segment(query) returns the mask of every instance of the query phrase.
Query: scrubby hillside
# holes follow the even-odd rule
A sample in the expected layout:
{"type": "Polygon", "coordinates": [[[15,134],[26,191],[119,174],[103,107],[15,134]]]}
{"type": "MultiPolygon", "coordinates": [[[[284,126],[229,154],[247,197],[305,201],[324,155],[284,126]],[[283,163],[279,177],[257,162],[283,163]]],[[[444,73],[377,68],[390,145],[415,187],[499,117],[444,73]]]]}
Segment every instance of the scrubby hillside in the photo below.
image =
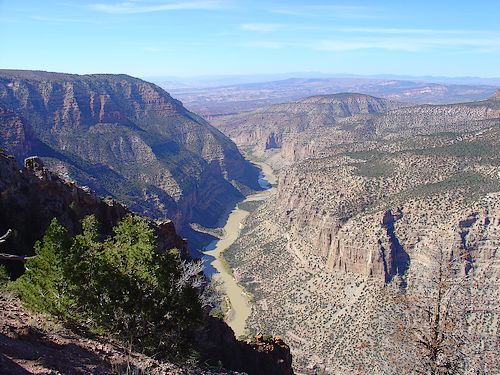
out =
{"type": "Polygon", "coordinates": [[[126,371],[127,360],[135,367],[157,374],[184,373],[232,373],[226,370],[212,371],[207,366],[225,367],[251,373],[292,374],[291,357],[288,346],[279,338],[250,344],[236,340],[232,331],[223,321],[208,315],[215,301],[201,272],[201,263],[190,260],[186,250],[186,242],[179,237],[171,221],[158,222],[132,215],[126,207],[113,200],[102,200],[93,192],[63,180],[43,167],[40,158],[28,158],[21,172],[13,158],[1,154],[0,159],[0,230],[7,233],[0,241],[0,316],[0,373],[21,373],[43,371],[117,373],[126,371]],[[14,290],[28,308],[44,314],[36,316],[20,307],[19,301],[4,289],[14,290]],[[4,266],[17,281],[9,282],[5,279],[4,266]],[[138,351],[154,357],[141,356],[138,351]]]}
{"type": "Polygon", "coordinates": [[[253,295],[255,306],[248,323],[250,329],[269,331],[283,336],[290,344],[299,369],[317,367],[329,373],[352,374],[397,374],[448,368],[459,373],[495,373],[499,365],[496,353],[499,323],[499,299],[497,281],[500,276],[498,249],[500,245],[500,193],[498,103],[491,101],[442,106],[422,106],[398,109],[381,114],[342,119],[337,126],[357,124],[372,129],[373,137],[366,141],[354,141],[336,130],[318,129],[295,134],[299,144],[320,151],[301,154],[292,165],[281,170],[275,195],[250,215],[240,237],[225,254],[238,280],[253,295]],[[432,350],[440,351],[433,358],[432,350]]]}
{"type": "Polygon", "coordinates": [[[132,210],[156,218],[170,218],[183,234],[189,233],[189,223],[194,222],[206,226],[212,226],[230,203],[241,198],[244,190],[254,186],[255,174],[250,164],[245,161],[232,141],[199,117],[185,109],[180,102],[155,85],[126,75],[76,75],[30,71],[16,71],[2,70],[0,74],[0,145],[20,158],[39,154],[51,169],[95,190],[101,196],[111,195],[128,205],[132,210]]]}

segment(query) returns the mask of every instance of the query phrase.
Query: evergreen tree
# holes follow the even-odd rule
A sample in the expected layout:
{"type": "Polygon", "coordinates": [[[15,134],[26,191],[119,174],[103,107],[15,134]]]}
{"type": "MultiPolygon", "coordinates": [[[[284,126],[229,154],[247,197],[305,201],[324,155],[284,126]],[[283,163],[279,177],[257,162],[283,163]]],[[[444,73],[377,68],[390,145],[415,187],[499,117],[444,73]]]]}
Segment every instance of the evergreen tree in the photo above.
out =
{"type": "Polygon", "coordinates": [[[72,296],[72,286],[66,278],[64,270],[69,246],[69,240],[65,228],[54,218],[47,229],[42,241],[37,241],[34,246],[35,257],[28,259],[26,263],[26,271],[14,284],[14,288],[19,292],[22,299],[27,305],[36,311],[49,313],[60,316],[68,316],[74,307],[74,300],[72,296]]]}
{"type": "Polygon", "coordinates": [[[173,359],[184,359],[191,355],[194,332],[202,318],[202,306],[198,297],[201,292],[200,269],[197,263],[181,261],[179,253],[176,249],[159,252],[154,232],[145,219],[129,214],[114,229],[114,236],[100,242],[97,220],[92,216],[86,217],[82,222],[83,233],[69,239],[64,228],[54,219],[49,226],[41,242],[35,244],[35,256],[26,262],[26,273],[15,282],[15,286],[24,302],[35,310],[56,315],[100,332],[118,337],[136,349],[151,355],[173,359]]]}

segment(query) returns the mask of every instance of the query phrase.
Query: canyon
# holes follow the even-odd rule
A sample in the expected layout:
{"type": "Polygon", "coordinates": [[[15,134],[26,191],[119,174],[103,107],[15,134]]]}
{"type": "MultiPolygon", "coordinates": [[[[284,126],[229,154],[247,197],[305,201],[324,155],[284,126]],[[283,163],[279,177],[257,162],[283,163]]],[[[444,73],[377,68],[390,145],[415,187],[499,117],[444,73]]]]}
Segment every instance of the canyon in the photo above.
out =
{"type": "MultiPolygon", "coordinates": [[[[292,374],[290,348],[279,338],[263,339],[258,337],[251,343],[237,340],[231,328],[222,321],[205,313],[201,324],[196,322],[198,328],[194,340],[201,359],[199,364],[176,364],[155,359],[131,350],[130,346],[103,332],[97,335],[42,314],[36,314],[26,308],[13,293],[5,288],[3,276],[0,283],[0,372],[14,374],[59,372],[64,373],[85,373],[114,374],[125,370],[159,374],[230,374],[249,373],[292,374]],[[217,366],[206,366],[212,362],[217,366]]],[[[100,235],[108,237],[117,223],[132,212],[124,205],[110,198],[102,199],[94,192],[63,179],[46,168],[39,157],[27,158],[21,171],[14,158],[1,152],[0,157],[0,231],[11,233],[2,243],[1,257],[13,277],[23,272],[23,263],[6,257],[13,255],[21,257],[33,256],[33,243],[41,238],[51,220],[56,218],[71,235],[82,233],[81,220],[88,215],[94,215],[99,221],[100,235]]],[[[186,240],[180,237],[171,221],[146,219],[155,234],[158,252],[163,252],[176,248],[186,263],[192,261],[188,252],[186,240]]]]}
{"type": "MultiPolygon", "coordinates": [[[[497,355],[499,307],[500,185],[500,101],[497,94],[485,100],[483,90],[479,101],[448,104],[412,104],[399,95],[380,97],[357,93],[318,95],[270,105],[236,113],[220,113],[210,118],[214,127],[156,85],[124,75],[73,75],[54,73],[4,70],[0,72],[0,146],[7,151],[0,157],[2,212],[0,230],[14,229],[17,254],[28,255],[34,241],[54,215],[76,234],[80,231],[79,220],[89,213],[97,214],[108,230],[129,211],[149,216],[163,247],[178,247],[186,259],[204,249],[205,271],[213,280],[222,279],[221,290],[226,299],[225,322],[210,316],[199,338],[209,358],[219,358],[228,368],[253,372],[291,373],[292,350],[294,370],[307,373],[376,374],[424,373],[435,364],[424,347],[436,332],[443,335],[438,366],[455,366],[459,373],[491,373],[500,366],[497,355]],[[253,344],[236,341],[233,335],[258,338],[253,344]],[[430,319],[436,309],[444,311],[440,321],[430,319]],[[20,160],[35,153],[21,167],[20,160]],[[244,359],[255,358],[255,365],[244,359]]],[[[217,102],[209,113],[218,112],[217,102]]]]}
{"type": "MultiPolygon", "coordinates": [[[[246,220],[240,236],[224,254],[237,279],[254,300],[247,326],[251,332],[273,332],[290,343],[297,371],[349,374],[395,374],[426,370],[429,365],[420,345],[418,335],[430,331],[429,322],[422,315],[426,307],[436,308],[437,285],[445,285],[435,276],[446,270],[447,316],[452,316],[454,328],[447,332],[446,352],[463,373],[489,373],[500,366],[495,356],[499,318],[499,291],[496,283],[500,276],[498,253],[500,242],[500,174],[498,157],[500,116],[498,99],[449,105],[385,106],[373,111],[346,111],[338,114],[320,101],[332,102],[332,96],[314,97],[220,118],[215,123],[241,147],[279,171],[276,193],[254,210],[246,220]],[[295,121],[292,113],[305,113],[295,121]],[[271,133],[279,142],[269,143],[271,133]]],[[[356,108],[365,108],[370,97],[345,94],[335,97],[338,102],[349,98],[342,108],[352,108],[352,102],[358,101],[356,108]]]]}
{"type": "Polygon", "coordinates": [[[255,162],[262,170],[259,183],[265,190],[248,196],[234,207],[227,218],[222,229],[223,234],[221,238],[215,239],[203,248],[203,256],[205,271],[208,277],[211,277],[212,281],[221,283],[220,287],[223,292],[226,305],[225,320],[232,329],[237,337],[247,337],[246,322],[251,312],[251,298],[239,284],[225,260],[224,253],[238,238],[250,212],[244,208],[248,206],[250,207],[266,200],[274,193],[273,184],[277,183],[271,169],[267,164],[255,162]]]}
{"type": "Polygon", "coordinates": [[[68,179],[89,187],[101,196],[111,196],[127,205],[131,210],[155,218],[168,218],[174,223],[182,235],[190,238],[193,247],[201,235],[190,228],[192,223],[212,227],[229,205],[241,199],[246,192],[259,188],[256,182],[257,171],[242,157],[234,143],[200,117],[184,108],[182,104],[156,85],[125,75],[77,75],[32,71],[1,70],[0,75],[0,146],[20,159],[37,154],[49,168],[68,179]]]}

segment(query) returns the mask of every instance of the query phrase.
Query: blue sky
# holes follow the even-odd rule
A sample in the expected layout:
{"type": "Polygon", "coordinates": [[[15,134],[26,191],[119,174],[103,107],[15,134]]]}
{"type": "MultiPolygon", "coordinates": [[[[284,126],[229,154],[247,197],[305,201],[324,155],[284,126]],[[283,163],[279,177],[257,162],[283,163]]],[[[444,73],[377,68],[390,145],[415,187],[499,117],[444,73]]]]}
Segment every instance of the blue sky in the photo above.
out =
{"type": "Polygon", "coordinates": [[[482,1],[445,0],[393,1],[344,1],[156,0],[107,1],[103,0],[0,0],[0,68],[33,69],[77,73],[125,73],[137,76],[186,76],[240,74],[268,74],[311,71],[329,73],[434,75],[500,77],[500,0],[482,1]]]}

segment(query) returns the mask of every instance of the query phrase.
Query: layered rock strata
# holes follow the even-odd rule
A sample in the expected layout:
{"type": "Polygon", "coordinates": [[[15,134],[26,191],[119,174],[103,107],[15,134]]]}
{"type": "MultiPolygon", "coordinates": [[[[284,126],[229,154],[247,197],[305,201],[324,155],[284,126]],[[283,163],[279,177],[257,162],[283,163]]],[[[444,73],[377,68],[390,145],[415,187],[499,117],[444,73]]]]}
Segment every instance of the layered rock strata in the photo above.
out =
{"type": "Polygon", "coordinates": [[[387,100],[360,94],[333,94],[335,95],[315,96],[287,103],[274,105],[249,112],[233,115],[219,117],[213,120],[214,124],[244,149],[250,149],[254,152],[261,153],[266,150],[282,147],[284,140],[294,136],[306,133],[315,129],[335,124],[340,119],[361,114],[368,114],[384,112],[398,105],[387,100]]]}
{"type": "Polygon", "coordinates": [[[299,370],[318,368],[330,373],[353,374],[372,373],[383,374],[412,373],[415,363],[423,363],[415,337],[416,329],[425,329],[425,323],[416,319],[415,306],[434,306],[428,299],[436,292],[435,278],[440,264],[450,271],[448,282],[462,285],[460,291],[468,297],[452,297],[449,305],[458,327],[466,322],[467,327],[457,328],[457,333],[469,344],[461,358],[467,358],[468,373],[481,368],[492,372],[499,364],[495,356],[499,318],[499,292],[496,282],[500,277],[498,250],[500,243],[500,175],[498,155],[499,126],[458,134],[449,133],[361,143],[350,149],[344,145],[332,147],[330,156],[307,159],[281,171],[276,194],[248,218],[242,235],[225,254],[237,278],[252,295],[255,305],[247,325],[254,330],[282,335],[291,348],[299,370]]]}
{"type": "Polygon", "coordinates": [[[334,95],[307,98],[297,101],[275,105],[246,113],[218,117],[213,123],[230,137],[243,149],[248,150],[271,163],[276,169],[307,158],[327,156],[338,150],[338,146],[356,147],[356,143],[371,141],[387,140],[418,135],[452,131],[461,132],[485,129],[498,124],[500,117],[500,106],[498,100],[491,99],[477,102],[446,105],[434,105],[402,106],[386,100],[358,94],[338,94],[334,95]]]}
{"type": "Polygon", "coordinates": [[[201,118],[185,109],[180,102],[155,85],[126,75],[76,75],[29,71],[4,71],[0,72],[0,146],[19,157],[26,157],[33,154],[39,155],[52,170],[91,188],[103,196],[110,195],[128,205],[131,210],[156,218],[170,218],[184,235],[190,235],[190,222],[212,227],[229,204],[241,198],[247,189],[256,187],[256,173],[240,154],[233,142],[201,118]]]}

